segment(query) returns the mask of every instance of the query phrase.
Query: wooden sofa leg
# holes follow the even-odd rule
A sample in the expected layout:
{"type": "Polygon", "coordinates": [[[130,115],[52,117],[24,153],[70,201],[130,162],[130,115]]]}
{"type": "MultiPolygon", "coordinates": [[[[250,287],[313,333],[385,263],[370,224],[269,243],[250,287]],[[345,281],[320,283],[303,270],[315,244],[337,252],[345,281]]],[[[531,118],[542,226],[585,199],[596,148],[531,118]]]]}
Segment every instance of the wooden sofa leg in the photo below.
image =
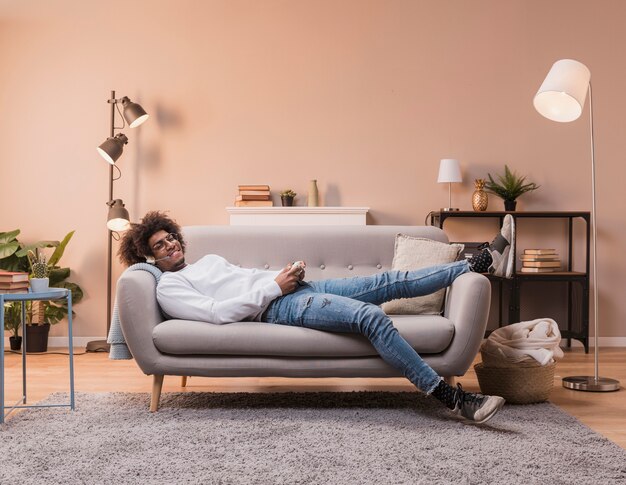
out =
{"type": "Polygon", "coordinates": [[[455,385],[455,376],[451,376],[447,377],[444,377],[444,381],[449,385],[452,387],[456,386],[455,385]]]}
{"type": "Polygon", "coordinates": [[[163,383],[164,375],[158,375],[154,374],[153,377],[153,383],[151,401],[150,408],[150,412],[156,412],[158,409],[161,392],[163,383]]]}
{"type": "Polygon", "coordinates": [[[181,387],[186,387],[187,381],[187,376],[182,376],[181,379],[181,387]]]}

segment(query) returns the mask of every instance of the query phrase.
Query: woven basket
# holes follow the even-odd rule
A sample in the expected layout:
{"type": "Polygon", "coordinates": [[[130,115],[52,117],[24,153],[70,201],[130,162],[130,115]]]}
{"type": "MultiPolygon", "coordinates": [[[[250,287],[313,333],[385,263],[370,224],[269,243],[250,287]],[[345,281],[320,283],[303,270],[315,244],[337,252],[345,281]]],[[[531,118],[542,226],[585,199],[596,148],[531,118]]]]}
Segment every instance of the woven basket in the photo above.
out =
{"type": "Polygon", "coordinates": [[[479,363],[474,366],[482,394],[501,396],[509,403],[520,404],[528,404],[546,401],[553,387],[556,362],[545,366],[524,364],[507,367],[490,367],[479,363]]]}

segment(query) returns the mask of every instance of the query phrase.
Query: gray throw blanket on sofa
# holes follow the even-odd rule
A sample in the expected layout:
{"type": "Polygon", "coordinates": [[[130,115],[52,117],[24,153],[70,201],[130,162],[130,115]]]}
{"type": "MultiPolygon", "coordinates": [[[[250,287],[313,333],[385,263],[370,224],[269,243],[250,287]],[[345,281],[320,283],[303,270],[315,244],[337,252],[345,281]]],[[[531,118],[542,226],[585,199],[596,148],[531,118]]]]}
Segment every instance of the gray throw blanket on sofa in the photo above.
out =
{"type": "MultiPolygon", "coordinates": [[[[131,359],[133,358],[127,346],[122,331],[118,311],[117,298],[114,305],[114,306],[109,333],[107,341],[110,345],[109,358],[113,360],[120,360],[131,359]]],[[[147,271],[153,275],[158,285],[158,283],[162,274],[161,270],[155,266],[145,263],[137,263],[127,268],[124,272],[129,271],[142,270],[147,271]]]]}

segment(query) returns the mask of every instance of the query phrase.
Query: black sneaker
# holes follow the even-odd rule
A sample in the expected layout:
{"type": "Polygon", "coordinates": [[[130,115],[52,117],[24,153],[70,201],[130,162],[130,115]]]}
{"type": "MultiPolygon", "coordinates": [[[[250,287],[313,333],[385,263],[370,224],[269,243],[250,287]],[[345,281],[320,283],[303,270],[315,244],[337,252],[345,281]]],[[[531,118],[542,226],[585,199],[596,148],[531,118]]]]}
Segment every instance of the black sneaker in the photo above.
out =
{"type": "Polygon", "coordinates": [[[452,411],[454,413],[476,423],[484,423],[493,417],[503,406],[505,402],[504,398],[497,396],[491,396],[467,392],[463,390],[459,382],[455,391],[454,402],[455,405],[452,411]]]}

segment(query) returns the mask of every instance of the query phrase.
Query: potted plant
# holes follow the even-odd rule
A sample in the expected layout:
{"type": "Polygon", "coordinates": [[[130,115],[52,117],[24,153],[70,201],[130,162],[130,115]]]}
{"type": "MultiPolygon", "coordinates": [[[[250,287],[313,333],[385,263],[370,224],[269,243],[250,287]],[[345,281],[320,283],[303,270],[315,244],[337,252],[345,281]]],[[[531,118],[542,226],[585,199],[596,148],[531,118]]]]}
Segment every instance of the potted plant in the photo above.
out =
{"type": "Polygon", "coordinates": [[[514,211],[516,207],[516,199],[525,193],[538,189],[540,186],[532,182],[526,182],[526,176],[520,176],[516,173],[511,171],[506,164],[504,175],[496,175],[497,181],[493,178],[491,174],[488,174],[489,181],[484,185],[487,191],[503,199],[506,211],[514,211]]]}
{"type": "Polygon", "coordinates": [[[286,189],[288,190],[283,191],[280,193],[282,206],[293,206],[294,198],[296,197],[297,193],[290,189],[286,189]]]}
{"type": "MultiPolygon", "coordinates": [[[[17,230],[8,232],[0,233],[0,269],[11,271],[26,271],[30,270],[29,251],[36,255],[41,248],[55,248],[53,253],[46,263],[50,288],[66,288],[72,292],[72,303],[76,304],[83,298],[83,291],[78,285],[66,280],[70,275],[70,267],[59,267],[59,262],[74,232],[68,233],[62,241],[40,241],[30,245],[24,245],[16,239],[20,232],[17,230]]],[[[68,313],[67,300],[52,300],[54,301],[27,302],[26,329],[27,352],[47,351],[47,337],[50,326],[60,322],[68,313]],[[37,342],[41,343],[40,347],[34,346],[37,342]]],[[[21,305],[18,301],[8,304],[16,308],[20,318],[15,322],[8,323],[5,318],[5,327],[13,325],[19,327],[21,316],[21,305]]]]}
{"type": "Polygon", "coordinates": [[[9,331],[11,335],[9,336],[10,349],[14,351],[19,351],[21,348],[22,338],[18,333],[21,322],[21,305],[14,302],[6,302],[4,305],[4,330],[9,331]]]}
{"type": "Polygon", "coordinates": [[[30,285],[33,292],[44,292],[48,290],[49,284],[49,270],[44,253],[35,248],[35,252],[28,250],[27,255],[31,270],[30,281],[30,285]]]}

